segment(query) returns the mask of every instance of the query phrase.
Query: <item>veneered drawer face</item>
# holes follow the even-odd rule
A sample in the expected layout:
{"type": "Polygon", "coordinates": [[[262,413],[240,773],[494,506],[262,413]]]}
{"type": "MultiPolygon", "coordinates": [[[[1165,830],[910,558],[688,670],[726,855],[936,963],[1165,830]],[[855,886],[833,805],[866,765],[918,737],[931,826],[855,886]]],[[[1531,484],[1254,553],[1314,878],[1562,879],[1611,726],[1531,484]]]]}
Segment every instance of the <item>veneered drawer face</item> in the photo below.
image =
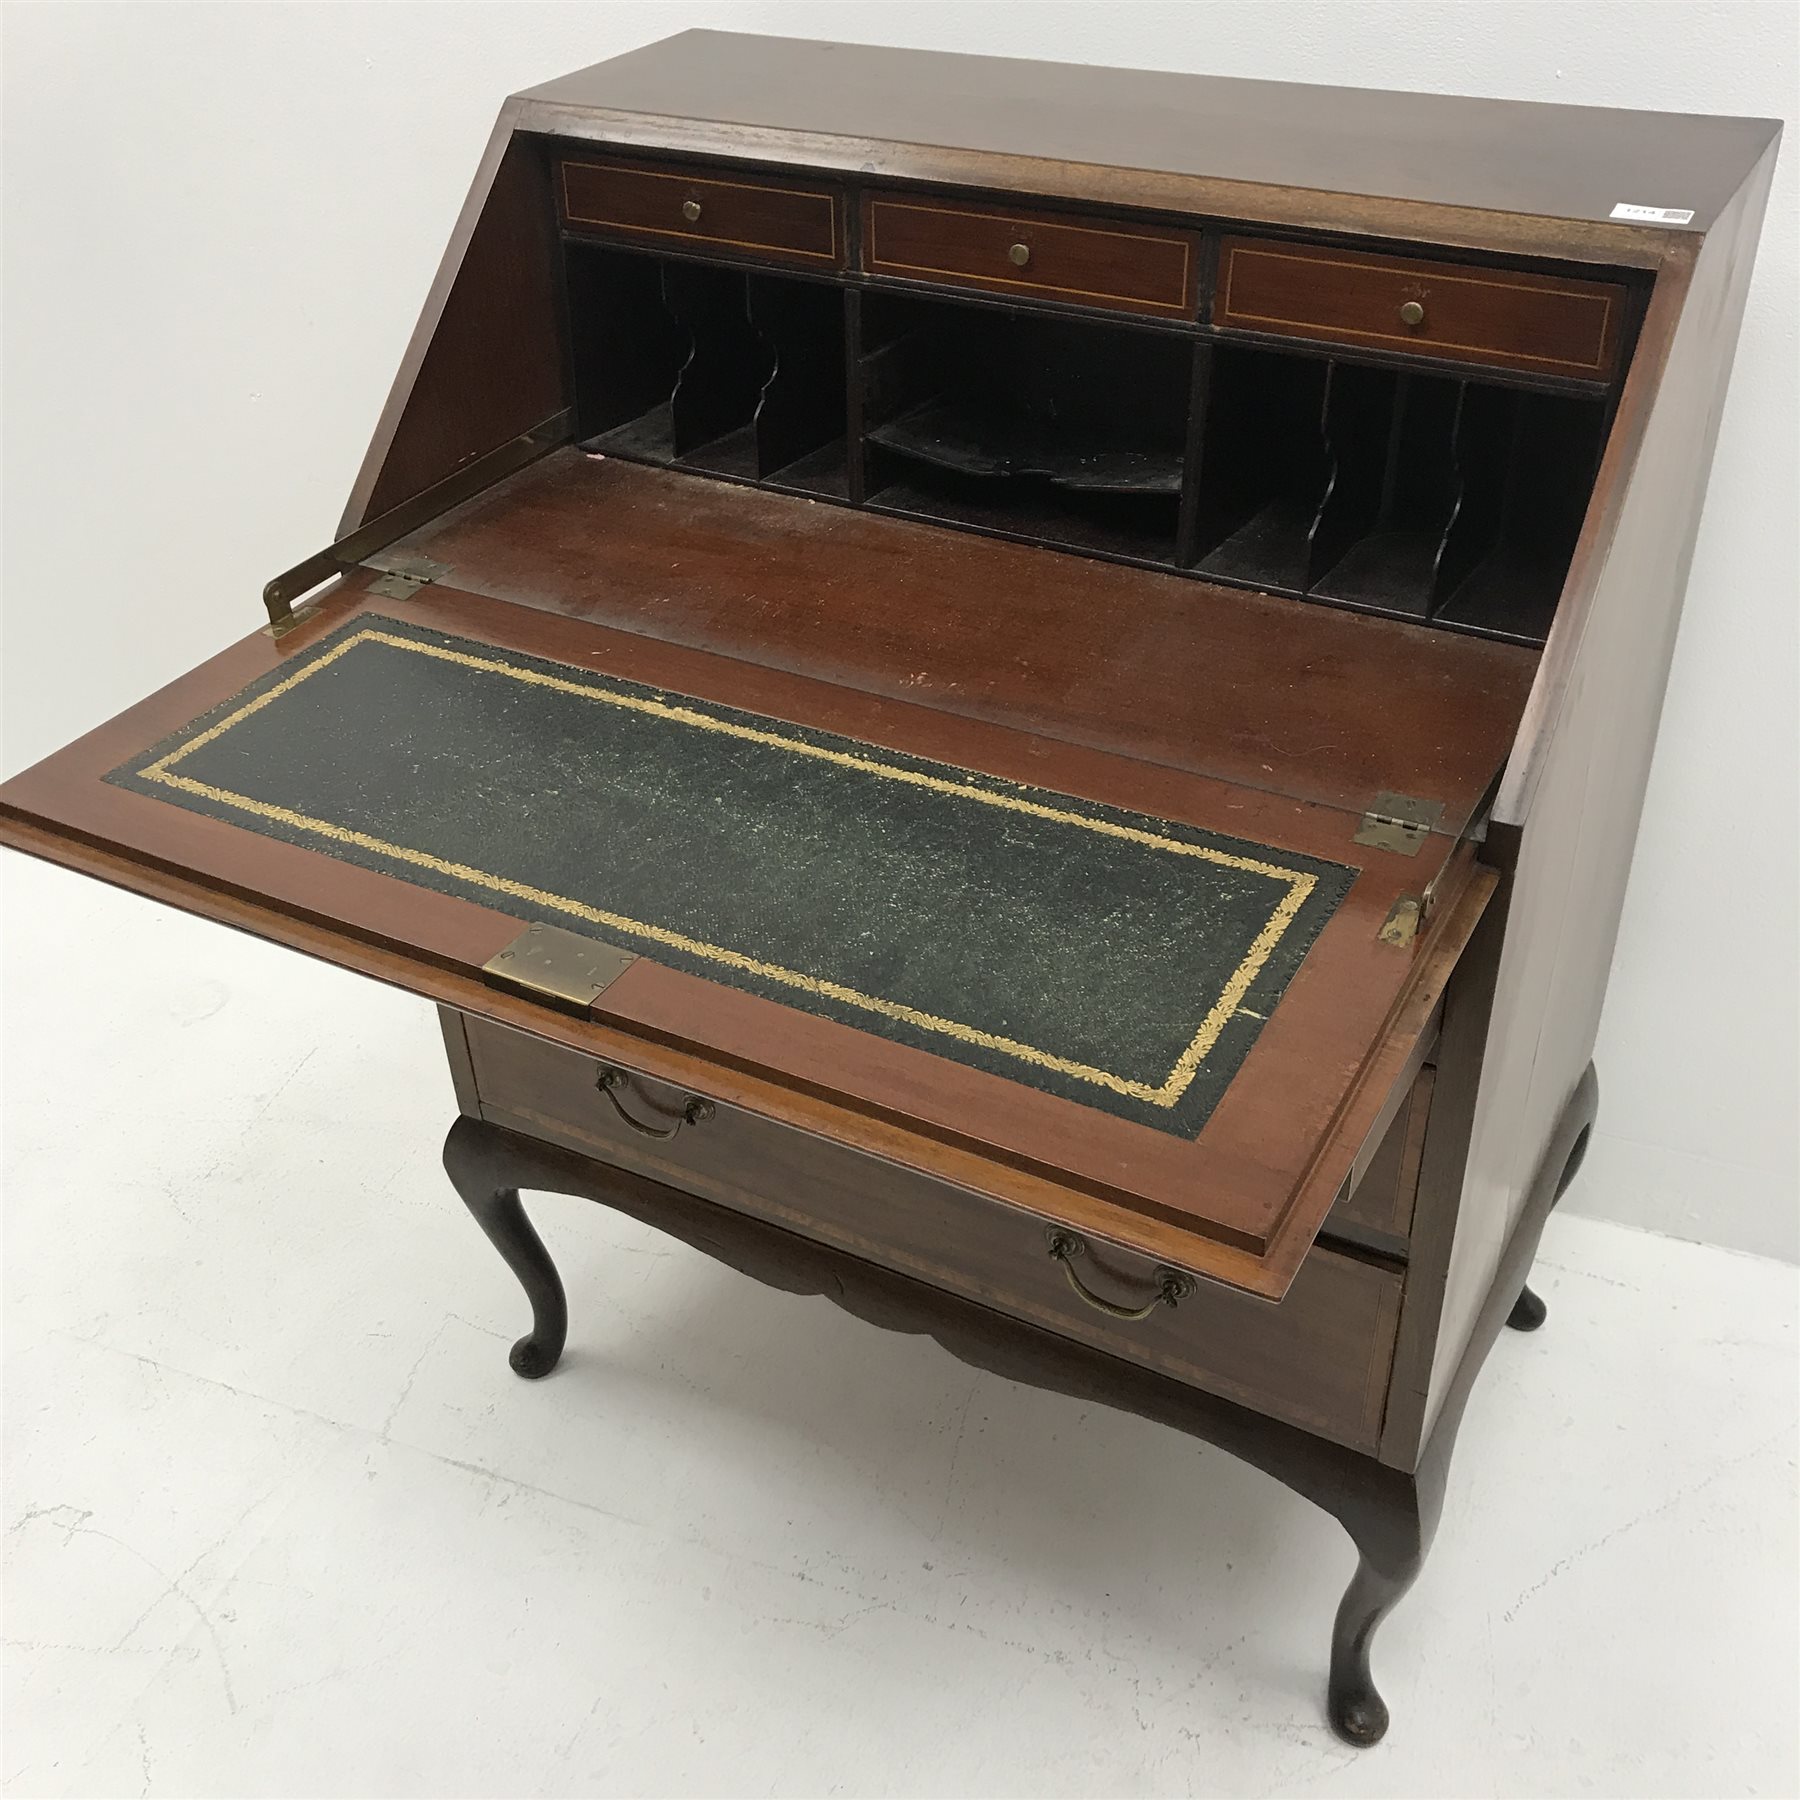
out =
{"type": "Polygon", "coordinates": [[[1186,319],[1195,315],[1195,255],[1189,234],[1126,222],[1087,220],[962,206],[951,202],[869,196],[864,203],[862,258],[867,273],[941,285],[968,286],[1018,298],[1038,298],[1076,305],[1186,319]]]}
{"type": "Polygon", "coordinates": [[[1228,238],[1222,243],[1215,321],[1218,326],[1557,376],[1605,381],[1614,371],[1621,333],[1624,290],[1613,284],[1367,254],[1328,247],[1228,238]]]}
{"type": "Polygon", "coordinates": [[[560,199],[564,221],[570,228],[655,243],[663,247],[718,250],[770,260],[835,268],[841,262],[838,196],[826,188],[634,163],[564,161],[560,166],[560,199]]]}
{"type": "Polygon", "coordinates": [[[1143,1257],[1088,1238],[1070,1260],[1053,1256],[1045,1220],[852,1149],[471,1016],[464,1019],[480,1117],[660,1181],[950,1290],[1358,1448],[1374,1449],[1382,1421],[1401,1290],[1399,1274],[1315,1247],[1278,1305],[1208,1283],[1193,1284],[1173,1308],[1157,1300],[1163,1271],[1143,1257]],[[1143,1319],[1120,1319],[1077,1293],[1070,1271],[1100,1300],[1131,1311],[1152,1302],[1143,1319]]]}

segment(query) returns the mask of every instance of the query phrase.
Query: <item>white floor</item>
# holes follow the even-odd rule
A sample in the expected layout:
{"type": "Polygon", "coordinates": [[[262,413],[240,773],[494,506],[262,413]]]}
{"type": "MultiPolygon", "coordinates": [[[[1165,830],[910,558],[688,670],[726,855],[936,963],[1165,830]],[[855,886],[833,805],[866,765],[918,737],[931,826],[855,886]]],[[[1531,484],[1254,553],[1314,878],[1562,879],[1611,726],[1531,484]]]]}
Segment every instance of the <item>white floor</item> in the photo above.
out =
{"type": "Polygon", "coordinates": [[[1551,1318],[1536,1337],[1503,1336],[1469,1410],[1437,1550],[1377,1647],[1395,1728],[1371,1753],[1338,1745],[1320,1717],[1328,1623],[1352,1558],[1338,1527],[1274,1484],[1166,1431],[972,1373],[929,1343],[875,1332],[820,1301],[779,1296],[593,1206],[538,1203],[574,1306],[571,1353],[551,1381],[527,1386],[505,1368],[523,1300],[442,1179],[435,1153],[453,1110],[432,1014],[423,1004],[17,858],[6,858],[4,1790],[10,1795],[1795,1794],[1796,1790],[1795,1270],[1559,1215],[1535,1277],[1551,1318]]]}

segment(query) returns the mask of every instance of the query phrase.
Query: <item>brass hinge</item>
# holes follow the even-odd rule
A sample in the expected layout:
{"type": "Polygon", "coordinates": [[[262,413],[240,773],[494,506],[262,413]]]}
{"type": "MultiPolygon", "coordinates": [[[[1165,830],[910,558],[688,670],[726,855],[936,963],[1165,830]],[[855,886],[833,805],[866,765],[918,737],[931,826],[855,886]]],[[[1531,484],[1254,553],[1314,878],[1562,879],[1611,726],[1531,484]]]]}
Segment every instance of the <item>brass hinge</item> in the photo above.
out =
{"type": "MultiPolygon", "coordinates": [[[[1459,858],[1460,845],[1485,841],[1489,816],[1500,778],[1497,773],[1459,834],[1458,843],[1444,859],[1420,895],[1402,894],[1394,903],[1377,935],[1379,941],[1401,947],[1410,947],[1433,914],[1446,873],[1459,858]]],[[[1415,801],[1406,796],[1384,794],[1377,797],[1377,807],[1364,816],[1363,826],[1356,835],[1356,842],[1380,842],[1370,832],[1404,831],[1414,834],[1408,844],[1382,842],[1382,846],[1397,849],[1415,856],[1443,811],[1441,803],[1415,801]],[[1400,811],[1410,812],[1410,818],[1400,818],[1400,811]],[[1400,801],[1399,809],[1387,804],[1400,801]]]]}
{"type": "Polygon", "coordinates": [[[263,628],[264,634],[278,641],[292,631],[307,623],[319,614],[321,608],[319,603],[315,602],[287,612],[263,628]]]}
{"type": "Polygon", "coordinates": [[[401,552],[377,551],[363,559],[363,567],[379,572],[381,578],[371,583],[367,591],[372,595],[395,600],[409,600],[422,586],[446,580],[452,573],[451,567],[423,556],[401,552]]]}
{"type": "Polygon", "coordinates": [[[586,1015],[595,999],[637,960],[635,955],[603,941],[544,924],[532,924],[483,965],[482,973],[491,985],[578,1015],[586,1015]]]}
{"type": "Polygon", "coordinates": [[[1428,896],[1402,895],[1394,903],[1377,935],[1379,941],[1400,947],[1409,946],[1415,939],[1427,913],[1428,896]]]}
{"type": "Polygon", "coordinates": [[[1380,941],[1402,947],[1410,946],[1436,909],[1439,886],[1454,857],[1448,857],[1419,895],[1402,894],[1394,903],[1377,935],[1380,941]]]}
{"type": "Polygon", "coordinates": [[[1406,855],[1416,855],[1444,814],[1444,802],[1390,792],[1376,794],[1373,805],[1364,814],[1352,841],[1360,845],[1393,851],[1406,855]]]}

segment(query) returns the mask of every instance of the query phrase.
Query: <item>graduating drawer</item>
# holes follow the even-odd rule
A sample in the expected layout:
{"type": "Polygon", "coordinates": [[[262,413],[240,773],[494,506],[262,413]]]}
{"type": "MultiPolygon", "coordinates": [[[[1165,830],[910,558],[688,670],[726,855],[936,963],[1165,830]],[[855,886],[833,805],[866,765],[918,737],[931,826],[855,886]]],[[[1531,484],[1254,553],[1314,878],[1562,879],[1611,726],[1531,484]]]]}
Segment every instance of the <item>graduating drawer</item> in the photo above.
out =
{"type": "Polygon", "coordinates": [[[1293,244],[1230,238],[1222,243],[1215,322],[1218,326],[1360,347],[1378,348],[1532,373],[1601,380],[1612,376],[1620,341],[1624,292],[1618,285],[1293,244]]]}
{"type": "Polygon", "coordinates": [[[573,229],[676,247],[722,250],[766,260],[836,267],[840,260],[839,202],[829,189],[782,182],[702,173],[678,167],[621,162],[564,161],[560,166],[559,192],[564,223],[573,229]]]}
{"type": "Polygon", "coordinates": [[[1402,1283],[1400,1275],[1324,1248],[1313,1249],[1278,1305],[1185,1276],[1151,1259],[809,1133],[471,1015],[461,1017],[478,1117],[622,1167],[947,1289],[1358,1448],[1373,1449],[1381,1427],[1402,1283]]]}
{"type": "Polygon", "coordinates": [[[1195,258],[1190,234],[1134,224],[968,207],[950,203],[869,196],[863,206],[863,266],[869,274],[988,290],[1013,297],[1033,297],[1076,305],[1188,319],[1195,313],[1195,258]]]}

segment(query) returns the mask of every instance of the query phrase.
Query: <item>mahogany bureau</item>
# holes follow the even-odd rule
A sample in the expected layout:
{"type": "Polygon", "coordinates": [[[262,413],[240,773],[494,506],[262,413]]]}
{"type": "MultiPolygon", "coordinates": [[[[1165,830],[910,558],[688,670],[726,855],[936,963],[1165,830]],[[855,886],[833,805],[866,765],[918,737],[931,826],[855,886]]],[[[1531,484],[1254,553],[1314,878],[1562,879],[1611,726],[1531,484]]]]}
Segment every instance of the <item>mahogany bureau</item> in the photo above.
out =
{"type": "Polygon", "coordinates": [[[507,100],[333,542],[268,584],[269,625],[0,790],[5,842],[413,991],[439,1006],[459,1115],[444,1148],[450,1180],[530,1298],[514,1370],[548,1375],[568,1329],[562,1286],[519,1201],[533,1188],[601,1200],[766,1281],[918,1333],[982,1368],[1164,1420],[1256,1464],[1337,1515],[1361,1552],[1331,1643],[1329,1715],[1353,1744],[1383,1735],[1370,1640],[1422,1563],[1465,1398],[1501,1329],[1543,1322],[1526,1279],[1543,1220],[1580,1163],[1597,1105],[1590,1058],[1693,538],[1779,132],[1771,123],[1306,88],[691,32],[507,100]]]}

